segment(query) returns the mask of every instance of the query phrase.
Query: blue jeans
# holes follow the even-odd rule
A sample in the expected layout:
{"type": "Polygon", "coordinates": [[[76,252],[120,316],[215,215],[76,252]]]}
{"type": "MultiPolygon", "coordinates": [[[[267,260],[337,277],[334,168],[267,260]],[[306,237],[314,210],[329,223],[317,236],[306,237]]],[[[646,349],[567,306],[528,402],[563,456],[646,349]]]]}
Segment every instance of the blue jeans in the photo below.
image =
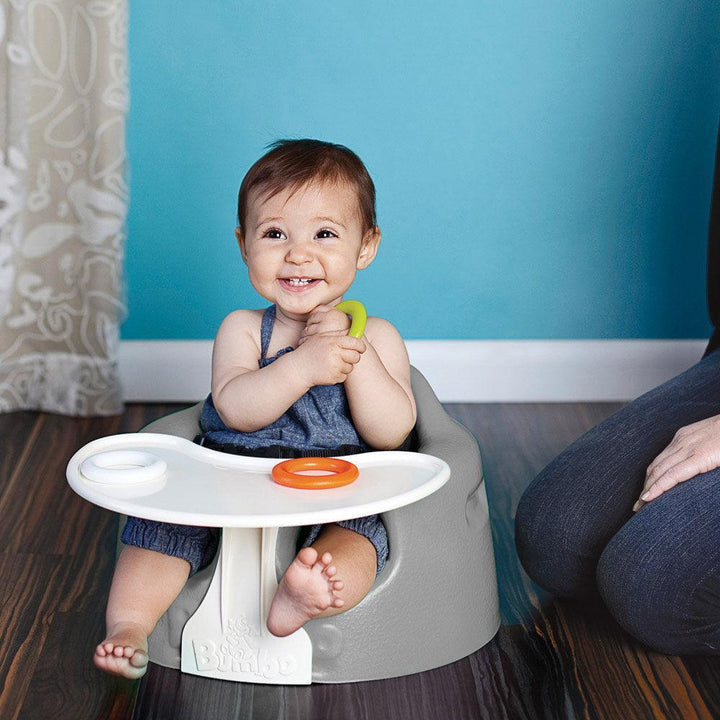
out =
{"type": "Polygon", "coordinates": [[[576,440],[538,475],[521,498],[516,514],[516,542],[520,560],[532,579],[556,596],[581,599],[599,595],[621,626],[646,645],[667,654],[720,654],[720,469],[701,474],[671,489],[633,514],[631,510],[643,487],[647,465],[669,444],[678,428],[720,413],[720,351],[716,351],[682,374],[637,399],[576,440]]]}

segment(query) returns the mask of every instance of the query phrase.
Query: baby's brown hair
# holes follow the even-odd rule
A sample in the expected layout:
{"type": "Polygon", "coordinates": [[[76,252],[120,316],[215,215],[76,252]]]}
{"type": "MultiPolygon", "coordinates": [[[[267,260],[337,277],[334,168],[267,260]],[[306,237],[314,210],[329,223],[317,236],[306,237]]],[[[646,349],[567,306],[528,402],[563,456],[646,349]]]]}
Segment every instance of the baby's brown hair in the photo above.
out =
{"type": "Polygon", "coordinates": [[[312,139],[279,140],[269,146],[270,150],[252,166],[243,179],[238,196],[238,225],[243,230],[246,217],[249,194],[254,190],[261,192],[268,198],[288,189],[293,192],[312,182],[348,182],[356,188],[359,211],[364,233],[376,227],[375,190],[374,184],[365,166],[358,156],[345,146],[312,139]]]}

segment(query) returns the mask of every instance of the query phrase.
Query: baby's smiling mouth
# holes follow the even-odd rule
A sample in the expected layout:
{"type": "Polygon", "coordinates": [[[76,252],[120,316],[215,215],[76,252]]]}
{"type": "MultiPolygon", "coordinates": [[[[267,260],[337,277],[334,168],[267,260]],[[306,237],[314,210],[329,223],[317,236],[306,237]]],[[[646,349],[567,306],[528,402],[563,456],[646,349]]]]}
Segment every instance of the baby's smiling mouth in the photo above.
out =
{"type": "Polygon", "coordinates": [[[300,289],[308,287],[320,282],[320,280],[316,278],[302,277],[291,277],[287,278],[282,278],[281,283],[289,288],[300,289]]]}

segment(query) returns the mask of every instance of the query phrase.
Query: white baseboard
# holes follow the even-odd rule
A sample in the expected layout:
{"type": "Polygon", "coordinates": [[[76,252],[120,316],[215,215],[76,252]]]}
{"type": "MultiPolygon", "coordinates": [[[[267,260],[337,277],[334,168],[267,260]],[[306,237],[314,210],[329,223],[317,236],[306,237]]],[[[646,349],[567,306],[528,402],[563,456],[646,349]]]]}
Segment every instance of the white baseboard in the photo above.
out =
{"type": "MultiPolygon", "coordinates": [[[[691,366],[700,358],[706,344],[706,340],[498,340],[424,341],[407,341],[411,363],[424,374],[442,402],[558,402],[630,400],[691,366]]],[[[193,402],[205,397],[209,393],[212,345],[211,341],[123,341],[120,345],[120,374],[126,400],[148,402],[193,402]]]]}

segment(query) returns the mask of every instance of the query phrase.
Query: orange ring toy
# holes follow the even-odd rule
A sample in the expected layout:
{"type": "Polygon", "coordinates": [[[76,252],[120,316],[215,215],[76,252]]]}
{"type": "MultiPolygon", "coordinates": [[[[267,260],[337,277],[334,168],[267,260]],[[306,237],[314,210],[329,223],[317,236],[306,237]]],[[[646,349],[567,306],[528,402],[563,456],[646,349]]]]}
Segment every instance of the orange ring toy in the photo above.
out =
{"type": "Polygon", "coordinates": [[[308,457],[291,459],[281,462],[274,466],[271,472],[272,478],[276,483],[287,487],[301,489],[324,489],[340,487],[351,483],[359,476],[359,471],[356,465],[347,461],[336,458],[308,457]],[[329,472],[329,475],[304,475],[303,472],[316,470],[329,472]]]}

